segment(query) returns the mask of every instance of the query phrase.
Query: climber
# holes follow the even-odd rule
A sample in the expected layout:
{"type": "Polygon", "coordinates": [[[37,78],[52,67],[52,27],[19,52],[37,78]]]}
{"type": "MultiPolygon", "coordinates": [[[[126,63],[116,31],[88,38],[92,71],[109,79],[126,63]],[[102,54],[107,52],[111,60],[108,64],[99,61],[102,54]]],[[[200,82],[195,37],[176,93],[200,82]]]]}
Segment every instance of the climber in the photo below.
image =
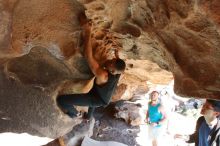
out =
{"type": "Polygon", "coordinates": [[[74,105],[79,106],[89,106],[89,109],[86,118],[89,119],[91,118],[96,107],[108,105],[114,92],[118,82],[121,73],[123,73],[125,69],[126,64],[123,60],[118,58],[118,54],[116,52],[115,58],[111,60],[107,60],[102,67],[98,62],[97,62],[93,56],[93,52],[91,42],[91,29],[92,27],[91,22],[87,22],[83,24],[84,34],[84,43],[85,41],[84,55],[87,60],[88,63],[91,70],[95,76],[95,80],[92,88],[88,93],[82,94],[76,94],[60,95],[57,99],[58,104],[63,111],[71,117],[75,117],[78,113],[76,109],[73,107],[74,105]]]}

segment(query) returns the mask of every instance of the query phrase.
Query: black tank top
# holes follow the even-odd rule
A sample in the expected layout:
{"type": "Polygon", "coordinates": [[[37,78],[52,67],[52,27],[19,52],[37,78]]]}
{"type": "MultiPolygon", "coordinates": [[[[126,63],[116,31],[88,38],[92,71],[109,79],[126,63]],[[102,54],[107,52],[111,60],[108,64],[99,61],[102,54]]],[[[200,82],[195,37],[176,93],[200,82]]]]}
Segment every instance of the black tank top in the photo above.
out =
{"type": "Polygon", "coordinates": [[[113,75],[110,73],[108,73],[108,80],[105,84],[101,85],[97,85],[95,82],[94,85],[91,91],[94,93],[95,93],[95,95],[100,97],[107,105],[111,99],[112,95],[113,95],[117,85],[118,81],[120,77],[120,74],[113,75]]]}

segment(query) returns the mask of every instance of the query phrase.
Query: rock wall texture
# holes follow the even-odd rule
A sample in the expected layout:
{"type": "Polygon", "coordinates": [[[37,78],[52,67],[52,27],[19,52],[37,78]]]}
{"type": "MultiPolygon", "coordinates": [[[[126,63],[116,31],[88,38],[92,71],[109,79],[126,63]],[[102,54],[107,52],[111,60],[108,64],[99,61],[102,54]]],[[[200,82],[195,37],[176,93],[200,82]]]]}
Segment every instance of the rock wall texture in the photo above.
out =
{"type": "Polygon", "coordinates": [[[73,93],[83,93],[88,92],[91,87],[94,78],[82,54],[83,50],[82,29],[80,25],[79,18],[84,19],[91,19],[93,23],[93,28],[92,33],[94,57],[102,64],[108,59],[115,57],[114,52],[119,50],[119,56],[126,61],[127,66],[126,71],[121,78],[116,93],[113,98],[114,101],[121,99],[129,99],[135,94],[140,94],[148,90],[146,83],[147,81],[155,84],[166,84],[174,78],[175,82],[175,92],[181,95],[198,97],[199,98],[207,98],[220,99],[220,37],[219,33],[220,15],[220,2],[217,0],[208,1],[202,0],[110,0],[30,0],[0,0],[0,104],[0,109],[1,121],[0,133],[10,131],[19,133],[26,132],[36,135],[54,138],[61,136],[75,125],[80,118],[71,120],[59,110],[56,104],[56,98],[58,94],[73,93]]]}
{"type": "Polygon", "coordinates": [[[27,133],[42,137],[56,138],[69,132],[73,127],[81,122],[82,118],[80,117],[73,119],[62,113],[58,107],[56,102],[56,98],[59,93],[71,92],[84,92],[88,90],[92,76],[86,64],[86,62],[80,54],[73,56],[78,51],[77,47],[80,43],[80,34],[81,28],[77,17],[84,13],[84,9],[82,5],[76,1],[67,0],[37,1],[36,0],[26,1],[21,0],[17,1],[10,1],[0,0],[1,27],[0,42],[0,94],[0,133],[8,132],[19,133],[27,133]],[[76,65],[79,69],[78,71],[76,65]],[[74,82],[74,87],[72,86],[74,82]]]}
{"type": "Polygon", "coordinates": [[[216,0],[211,1],[199,0],[182,0],[184,1],[168,0],[163,1],[157,0],[139,0],[141,1],[125,0],[119,1],[115,0],[111,1],[97,0],[88,3],[84,1],[87,9],[88,15],[95,23],[97,27],[101,27],[108,22],[109,28],[114,31],[119,33],[118,36],[121,40],[123,44],[122,54],[126,59],[149,60],[157,63],[161,68],[172,72],[175,80],[175,92],[182,95],[193,96],[201,98],[212,98],[219,99],[219,40],[219,6],[220,2],[216,0]],[[121,34],[125,34],[122,37],[121,34]]]}

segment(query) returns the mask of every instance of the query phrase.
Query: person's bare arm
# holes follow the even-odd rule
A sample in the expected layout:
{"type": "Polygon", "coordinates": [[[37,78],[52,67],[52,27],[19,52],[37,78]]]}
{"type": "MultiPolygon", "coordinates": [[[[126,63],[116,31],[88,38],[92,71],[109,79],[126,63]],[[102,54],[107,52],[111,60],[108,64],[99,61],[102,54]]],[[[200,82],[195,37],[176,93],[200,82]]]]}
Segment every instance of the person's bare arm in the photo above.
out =
{"type": "Polygon", "coordinates": [[[163,123],[167,120],[167,115],[165,110],[163,106],[161,105],[159,108],[159,110],[163,116],[163,118],[158,122],[163,123]]]}
{"type": "Polygon", "coordinates": [[[115,57],[118,58],[119,58],[119,54],[117,48],[115,51],[115,57]]]}
{"type": "Polygon", "coordinates": [[[96,82],[97,84],[101,84],[106,83],[108,79],[108,75],[107,71],[106,71],[100,67],[100,66],[93,56],[93,53],[91,39],[91,23],[87,22],[89,23],[87,23],[83,25],[84,31],[84,40],[85,46],[84,51],[84,55],[88,62],[90,68],[93,73],[96,77],[96,82]]]}
{"type": "Polygon", "coordinates": [[[145,122],[148,123],[149,121],[148,117],[149,118],[148,110],[147,109],[146,116],[145,122]]]}
{"type": "Polygon", "coordinates": [[[146,117],[145,122],[148,124],[150,124],[149,113],[149,105],[148,103],[148,108],[146,112],[146,117]]]}

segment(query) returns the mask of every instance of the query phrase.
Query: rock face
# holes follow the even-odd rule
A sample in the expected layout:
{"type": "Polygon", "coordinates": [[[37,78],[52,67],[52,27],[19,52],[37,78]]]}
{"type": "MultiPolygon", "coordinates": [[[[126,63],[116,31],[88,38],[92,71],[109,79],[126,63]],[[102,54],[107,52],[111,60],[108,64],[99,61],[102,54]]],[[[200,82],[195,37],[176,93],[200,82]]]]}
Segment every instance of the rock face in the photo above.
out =
{"type": "Polygon", "coordinates": [[[141,118],[145,116],[143,116],[139,113],[144,113],[139,109],[141,108],[141,104],[137,104],[130,102],[118,102],[118,104],[116,104],[115,108],[117,112],[115,115],[116,118],[123,119],[125,120],[125,122],[133,126],[137,126],[143,123],[144,119],[141,118]]]}
{"type": "Polygon", "coordinates": [[[35,47],[37,48],[33,48],[29,54],[24,56],[12,59],[6,63],[4,68],[1,66],[0,79],[0,87],[1,122],[0,131],[3,132],[26,133],[27,132],[30,134],[39,136],[44,137],[56,138],[57,136],[61,136],[70,131],[72,127],[80,122],[81,118],[71,119],[63,114],[62,113],[57,106],[56,101],[57,90],[55,84],[60,81],[56,77],[60,75],[64,78],[68,76],[68,70],[64,70],[62,63],[56,62],[56,59],[51,57],[49,52],[44,48],[35,47]],[[37,75],[42,74],[39,76],[37,75]]]}
{"type": "Polygon", "coordinates": [[[81,145],[83,139],[87,136],[87,137],[91,137],[93,135],[93,131],[95,123],[95,119],[93,117],[90,121],[84,120],[78,125],[73,128],[72,131],[63,137],[64,144],[67,146],[74,146],[81,145]]]}
{"type": "Polygon", "coordinates": [[[108,26],[113,30],[121,34],[128,34],[120,37],[123,44],[122,56],[128,59],[150,60],[157,63],[162,68],[172,72],[175,80],[175,92],[182,95],[191,96],[196,96],[202,98],[214,98],[219,99],[219,79],[219,45],[220,40],[219,33],[219,1],[191,0],[178,1],[174,0],[165,1],[161,2],[160,0],[143,0],[137,1],[127,0],[119,1],[115,0],[106,2],[101,0],[97,0],[86,4],[88,11],[88,16],[93,19],[97,27],[101,27],[108,22],[112,25],[108,26]]]}
{"type": "Polygon", "coordinates": [[[114,106],[115,105],[109,105],[106,109],[98,108],[96,111],[95,118],[96,116],[96,122],[94,128],[94,132],[92,138],[99,141],[114,141],[122,143],[127,145],[130,146],[138,145],[136,141],[136,139],[140,130],[138,126],[132,126],[126,123],[125,123],[123,119],[116,119],[113,114],[115,113],[114,106]]]}
{"type": "Polygon", "coordinates": [[[80,44],[80,28],[78,17],[84,14],[84,9],[82,5],[76,1],[67,0],[65,1],[56,0],[50,1],[30,1],[26,2],[21,0],[19,1],[0,1],[0,14],[2,19],[0,41],[0,108],[0,133],[8,132],[19,133],[28,133],[36,136],[54,138],[64,135],[70,131],[73,127],[81,122],[81,117],[71,119],[59,109],[56,102],[56,98],[59,93],[66,93],[73,88],[72,92],[85,92],[90,89],[89,84],[92,77],[85,60],[80,53],[74,53],[80,50],[76,46],[80,44]],[[80,70],[75,69],[80,67],[80,70]]]}
{"type": "Polygon", "coordinates": [[[88,92],[92,85],[94,78],[83,56],[83,42],[81,36],[82,30],[80,24],[79,19],[86,19],[86,16],[93,21],[93,28],[92,33],[94,57],[102,64],[108,59],[115,57],[114,52],[119,50],[119,56],[126,61],[127,66],[126,71],[121,78],[117,91],[113,98],[114,101],[121,99],[130,99],[134,94],[138,94],[148,91],[146,81],[156,84],[163,84],[168,83],[174,76],[175,84],[175,92],[182,95],[203,98],[209,98],[220,99],[220,49],[219,20],[220,12],[220,2],[217,0],[210,1],[200,0],[184,0],[180,1],[172,0],[140,0],[136,1],[132,0],[113,0],[109,1],[103,0],[32,0],[28,1],[24,0],[0,0],[0,102],[0,132],[14,132],[18,133],[27,132],[35,135],[55,138],[60,136],[71,130],[80,118],[72,120],[60,111],[56,103],[56,98],[58,94],[74,93],[84,93],[88,92]]]}

